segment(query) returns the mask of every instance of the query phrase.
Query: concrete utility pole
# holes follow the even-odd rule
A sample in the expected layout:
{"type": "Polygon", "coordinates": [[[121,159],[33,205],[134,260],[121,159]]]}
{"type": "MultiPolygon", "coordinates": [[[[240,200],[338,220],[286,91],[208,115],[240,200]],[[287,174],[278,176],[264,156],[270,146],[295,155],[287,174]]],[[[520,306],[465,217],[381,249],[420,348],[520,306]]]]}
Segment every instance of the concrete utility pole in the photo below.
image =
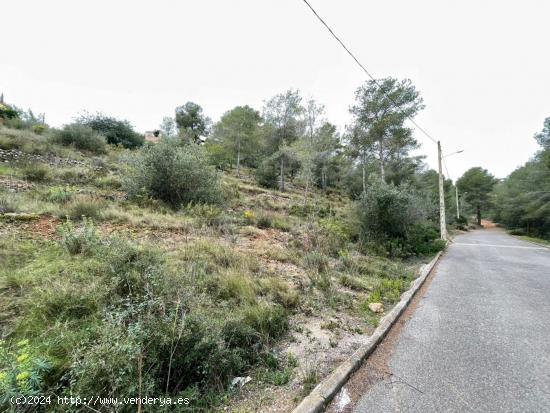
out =
{"type": "Polygon", "coordinates": [[[444,183],[442,169],[442,155],[440,141],[437,142],[438,148],[438,158],[439,180],[439,201],[440,207],[440,235],[442,240],[447,240],[446,222],[445,213],[444,183]]]}

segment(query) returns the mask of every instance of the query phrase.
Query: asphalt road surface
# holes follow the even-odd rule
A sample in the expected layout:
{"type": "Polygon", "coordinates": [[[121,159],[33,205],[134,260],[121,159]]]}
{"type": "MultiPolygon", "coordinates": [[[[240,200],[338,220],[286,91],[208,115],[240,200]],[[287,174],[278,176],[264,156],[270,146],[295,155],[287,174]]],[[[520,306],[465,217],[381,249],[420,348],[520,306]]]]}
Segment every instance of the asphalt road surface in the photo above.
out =
{"type": "Polygon", "coordinates": [[[550,250],[512,237],[497,229],[475,231],[457,236],[438,266],[436,275],[414,314],[402,330],[388,365],[393,376],[372,385],[355,405],[355,412],[550,412],[550,250]]]}

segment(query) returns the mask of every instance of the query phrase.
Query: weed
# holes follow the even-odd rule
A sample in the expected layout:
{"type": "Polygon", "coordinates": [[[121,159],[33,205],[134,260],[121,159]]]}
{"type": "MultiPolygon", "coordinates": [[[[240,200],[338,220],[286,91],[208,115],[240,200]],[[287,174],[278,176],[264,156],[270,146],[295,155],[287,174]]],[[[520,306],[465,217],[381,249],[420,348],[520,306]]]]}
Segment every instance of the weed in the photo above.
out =
{"type": "Polygon", "coordinates": [[[315,367],[311,366],[303,373],[303,387],[302,394],[305,396],[309,394],[316,386],[320,379],[318,369],[315,367]]]}
{"type": "Polygon", "coordinates": [[[11,399],[24,396],[42,396],[46,377],[51,367],[48,361],[34,354],[34,350],[31,346],[28,340],[21,340],[12,348],[2,341],[0,341],[0,389],[2,393],[0,397],[0,406],[6,407],[6,411],[12,411],[9,408],[11,399]]]}

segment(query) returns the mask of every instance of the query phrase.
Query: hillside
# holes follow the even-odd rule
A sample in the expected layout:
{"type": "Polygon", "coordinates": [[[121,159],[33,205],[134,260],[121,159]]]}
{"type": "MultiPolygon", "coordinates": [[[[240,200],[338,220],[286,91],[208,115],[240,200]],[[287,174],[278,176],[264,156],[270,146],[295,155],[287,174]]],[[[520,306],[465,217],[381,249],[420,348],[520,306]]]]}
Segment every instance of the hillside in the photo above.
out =
{"type": "Polygon", "coordinates": [[[376,326],[382,314],[372,313],[367,304],[381,301],[387,311],[409,285],[423,259],[403,261],[367,255],[357,242],[357,231],[348,197],[334,189],[326,194],[314,189],[305,204],[303,188],[290,182],[285,193],[257,186],[250,170],[243,168],[238,178],[232,170],[221,175],[224,203],[220,205],[192,204],[177,210],[153,199],[137,202],[128,199],[122,187],[132,150],[111,148],[104,154],[95,155],[56,145],[35,133],[0,128],[0,318],[3,366],[12,366],[3,376],[30,371],[37,392],[48,394],[94,394],[115,397],[125,394],[183,396],[191,400],[185,411],[201,411],[229,406],[233,411],[289,411],[316,383],[364,341],[376,326]],[[253,379],[243,387],[229,385],[235,376],[253,379]]]}

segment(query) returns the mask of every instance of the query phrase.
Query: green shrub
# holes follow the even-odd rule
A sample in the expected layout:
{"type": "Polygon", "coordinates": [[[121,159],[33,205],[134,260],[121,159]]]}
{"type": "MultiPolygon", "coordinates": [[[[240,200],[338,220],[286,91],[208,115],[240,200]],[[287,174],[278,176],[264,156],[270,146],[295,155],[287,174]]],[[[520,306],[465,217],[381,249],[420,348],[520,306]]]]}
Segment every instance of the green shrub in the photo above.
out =
{"type": "Polygon", "coordinates": [[[254,217],[255,219],[256,226],[261,229],[265,229],[272,228],[277,229],[281,231],[287,232],[291,230],[291,224],[286,217],[279,214],[266,212],[260,212],[254,217]]]}
{"type": "Polygon", "coordinates": [[[418,197],[407,188],[384,184],[371,185],[368,192],[362,196],[357,206],[357,213],[360,223],[360,237],[364,245],[379,252],[393,256],[402,256],[430,254],[441,249],[443,244],[435,240],[439,237],[436,229],[425,220],[425,211],[418,197]]]}
{"type": "Polygon", "coordinates": [[[429,255],[434,254],[444,249],[446,245],[446,242],[440,239],[438,230],[434,225],[423,223],[419,223],[412,226],[408,231],[406,240],[411,252],[417,255],[429,255]]]}
{"type": "Polygon", "coordinates": [[[142,149],[139,155],[133,159],[132,167],[124,182],[124,186],[128,193],[130,198],[141,200],[149,197],[161,200],[175,208],[192,203],[200,203],[213,204],[221,202],[221,190],[219,176],[213,167],[208,164],[208,159],[202,147],[196,145],[178,146],[174,143],[164,141],[156,145],[148,146],[142,149]]]}
{"type": "Polygon", "coordinates": [[[99,243],[99,239],[97,235],[95,226],[91,220],[84,218],[82,223],[79,227],[75,227],[71,220],[67,218],[66,222],[60,225],[59,229],[61,236],[61,244],[71,255],[82,254],[88,254],[94,252],[99,243]]]}
{"type": "Polygon", "coordinates": [[[304,266],[308,269],[321,273],[321,272],[325,272],[328,268],[329,261],[327,256],[319,252],[315,251],[314,252],[310,252],[304,255],[303,260],[304,266]]]}
{"type": "Polygon", "coordinates": [[[0,103],[0,118],[5,119],[11,119],[18,118],[19,116],[18,112],[14,109],[6,104],[0,103]]]}
{"type": "Polygon", "coordinates": [[[226,223],[227,219],[222,210],[222,209],[214,205],[200,204],[196,204],[194,205],[187,205],[186,211],[192,216],[196,217],[198,221],[201,226],[205,226],[219,227],[226,223]]]}
{"type": "Polygon", "coordinates": [[[258,214],[256,221],[256,226],[261,229],[266,229],[271,228],[273,224],[272,220],[272,216],[269,214],[262,212],[258,214]]]}
{"type": "Polygon", "coordinates": [[[65,125],[62,129],[55,132],[53,136],[54,141],[65,146],[73,146],[78,149],[100,154],[106,152],[106,142],[104,137],[100,135],[90,127],[79,123],[75,123],[73,124],[65,125]]]}
{"type": "Polygon", "coordinates": [[[44,134],[43,133],[46,129],[46,125],[42,124],[36,124],[32,126],[32,130],[35,134],[40,135],[44,134]]]}
{"type": "Polygon", "coordinates": [[[104,207],[103,203],[93,198],[79,198],[75,199],[68,204],[68,208],[66,212],[66,216],[73,220],[80,220],[85,217],[95,220],[100,219],[102,214],[101,212],[104,207]]]}
{"type": "Polygon", "coordinates": [[[89,127],[106,138],[107,144],[116,145],[120,145],[126,148],[134,148],[142,146],[144,143],[144,136],[135,132],[131,124],[125,120],[120,120],[98,113],[99,114],[81,116],[78,120],[78,122],[89,127]]]}
{"type": "Polygon", "coordinates": [[[213,278],[209,282],[209,288],[220,300],[232,300],[238,303],[244,302],[247,303],[254,303],[256,300],[255,287],[250,277],[240,274],[237,272],[229,272],[213,278]]]}
{"type": "Polygon", "coordinates": [[[72,198],[74,193],[74,189],[73,189],[68,186],[57,186],[53,187],[50,187],[45,195],[45,199],[49,202],[57,203],[61,203],[63,204],[69,202],[72,198]]]}
{"type": "Polygon", "coordinates": [[[402,293],[406,290],[408,286],[408,282],[403,279],[382,279],[377,284],[372,292],[369,296],[364,308],[368,308],[368,303],[383,302],[391,304],[395,303],[399,301],[402,293]]]}
{"type": "Polygon", "coordinates": [[[258,280],[259,292],[264,295],[271,295],[274,301],[280,304],[284,307],[288,309],[294,308],[298,306],[300,299],[298,292],[286,282],[276,277],[272,277],[258,280]]]}
{"type": "Polygon", "coordinates": [[[46,165],[39,163],[33,164],[28,164],[23,167],[22,171],[25,178],[31,181],[39,182],[46,181],[50,176],[50,169],[46,165]]]}
{"type": "Polygon", "coordinates": [[[63,168],[56,171],[56,178],[66,183],[71,184],[85,184],[90,180],[91,174],[89,170],[84,168],[63,168]]]}
{"type": "Polygon", "coordinates": [[[276,188],[278,185],[279,174],[278,171],[278,166],[276,161],[270,158],[268,158],[261,162],[261,163],[256,170],[256,179],[259,185],[269,188],[276,188]]]}
{"type": "Polygon", "coordinates": [[[341,285],[342,285],[353,290],[360,291],[368,291],[368,287],[366,283],[361,279],[347,274],[342,274],[339,279],[341,285]]]}
{"type": "Polygon", "coordinates": [[[6,193],[0,192],[0,212],[1,214],[6,213],[18,212],[18,207],[14,196],[10,194],[6,193]]]}
{"type": "Polygon", "coordinates": [[[108,175],[99,177],[95,179],[94,183],[97,187],[101,188],[110,189],[117,189],[121,188],[122,184],[121,180],[118,176],[110,174],[108,175]]]}
{"type": "Polygon", "coordinates": [[[350,240],[350,235],[351,231],[346,223],[333,217],[321,219],[319,223],[321,228],[322,235],[324,238],[325,249],[332,255],[336,254],[345,247],[350,240]]]}
{"type": "Polygon", "coordinates": [[[257,305],[245,308],[243,315],[243,320],[245,323],[250,325],[259,332],[263,342],[267,343],[282,336],[287,332],[289,325],[286,313],[281,306],[264,303],[261,303],[257,305]]]}

